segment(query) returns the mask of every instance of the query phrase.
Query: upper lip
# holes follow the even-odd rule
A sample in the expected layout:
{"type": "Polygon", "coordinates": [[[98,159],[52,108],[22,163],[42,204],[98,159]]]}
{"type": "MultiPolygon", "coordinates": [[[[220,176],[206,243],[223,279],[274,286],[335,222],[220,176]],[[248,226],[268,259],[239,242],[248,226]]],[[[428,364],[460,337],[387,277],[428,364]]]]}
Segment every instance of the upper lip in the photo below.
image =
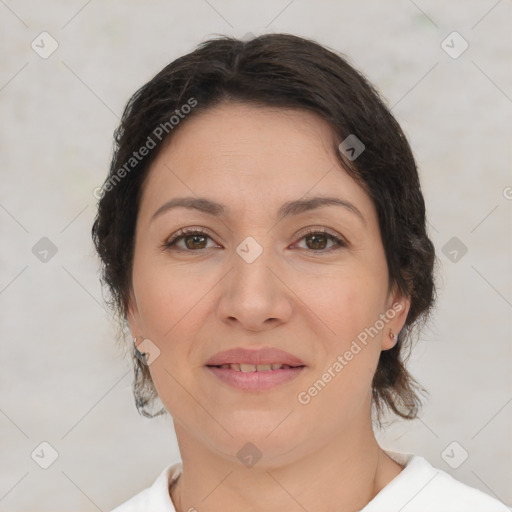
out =
{"type": "Polygon", "coordinates": [[[292,354],[276,348],[269,348],[249,349],[241,347],[220,352],[211,357],[206,363],[207,366],[219,366],[225,364],[245,364],[262,365],[276,363],[292,366],[305,366],[304,362],[292,354]]]}

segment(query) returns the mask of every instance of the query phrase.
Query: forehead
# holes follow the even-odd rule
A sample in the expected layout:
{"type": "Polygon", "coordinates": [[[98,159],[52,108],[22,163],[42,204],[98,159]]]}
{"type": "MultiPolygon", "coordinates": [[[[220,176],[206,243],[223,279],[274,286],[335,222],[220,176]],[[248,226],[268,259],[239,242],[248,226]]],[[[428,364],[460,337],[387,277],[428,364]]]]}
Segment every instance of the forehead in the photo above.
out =
{"type": "Polygon", "coordinates": [[[302,110],[262,107],[237,103],[220,105],[187,119],[162,149],[152,165],[146,181],[141,210],[151,205],[154,210],[173,197],[192,196],[208,197],[226,204],[226,216],[252,210],[277,210],[283,203],[309,196],[336,196],[357,204],[361,210],[372,209],[371,200],[364,191],[345,171],[336,156],[333,132],[328,123],[312,112],[302,110]]]}

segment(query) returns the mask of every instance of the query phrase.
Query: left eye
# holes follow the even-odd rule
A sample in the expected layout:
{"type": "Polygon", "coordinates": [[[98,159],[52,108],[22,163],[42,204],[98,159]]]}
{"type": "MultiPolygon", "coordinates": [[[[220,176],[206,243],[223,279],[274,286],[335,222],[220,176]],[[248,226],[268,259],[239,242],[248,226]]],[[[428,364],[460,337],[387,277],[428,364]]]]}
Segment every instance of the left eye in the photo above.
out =
{"type": "Polygon", "coordinates": [[[346,245],[345,241],[339,237],[325,231],[312,231],[305,234],[300,240],[306,240],[306,249],[316,252],[326,250],[327,241],[331,241],[333,245],[327,249],[331,249],[334,247],[345,247],[346,245]]]}

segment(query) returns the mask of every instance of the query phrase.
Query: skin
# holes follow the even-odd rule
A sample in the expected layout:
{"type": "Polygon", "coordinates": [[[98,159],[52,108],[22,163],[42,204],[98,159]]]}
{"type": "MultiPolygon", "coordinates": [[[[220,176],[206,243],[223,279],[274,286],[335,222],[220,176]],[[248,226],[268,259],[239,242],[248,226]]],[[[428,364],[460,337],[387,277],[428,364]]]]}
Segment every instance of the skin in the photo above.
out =
{"type": "Polygon", "coordinates": [[[404,468],[387,456],[375,440],[371,420],[371,382],[381,352],[395,345],[388,332],[398,333],[404,325],[410,302],[391,287],[374,204],[365,191],[349,176],[335,157],[331,128],[319,117],[307,111],[224,103],[185,121],[153,163],[143,190],[137,222],[131,294],[128,321],[132,335],[149,339],[160,352],[150,366],[151,376],[164,406],[172,416],[183,463],[183,473],[170,491],[177,510],[226,511],[354,511],[362,508],[404,468]],[[205,368],[206,361],[217,352],[241,346],[279,348],[300,357],[308,366],[297,378],[271,390],[247,393],[227,386],[205,368]],[[298,393],[308,390],[365,329],[396,304],[402,309],[306,406],[298,402],[298,393]],[[346,207],[330,206],[279,219],[275,213],[284,202],[315,196],[334,196],[349,201],[362,213],[362,219],[346,207]],[[167,200],[184,196],[201,196],[224,204],[229,214],[220,218],[181,207],[168,211],[152,220],[152,216],[167,200]],[[172,235],[187,226],[203,231],[210,238],[195,240],[193,236],[166,250],[161,248],[172,235]],[[264,251],[250,264],[235,250],[250,235],[264,251]],[[235,455],[249,441],[263,454],[255,466],[247,467],[235,455]],[[314,241],[303,233],[307,227],[324,228],[344,239],[347,245],[339,247],[327,237],[314,241]]]}

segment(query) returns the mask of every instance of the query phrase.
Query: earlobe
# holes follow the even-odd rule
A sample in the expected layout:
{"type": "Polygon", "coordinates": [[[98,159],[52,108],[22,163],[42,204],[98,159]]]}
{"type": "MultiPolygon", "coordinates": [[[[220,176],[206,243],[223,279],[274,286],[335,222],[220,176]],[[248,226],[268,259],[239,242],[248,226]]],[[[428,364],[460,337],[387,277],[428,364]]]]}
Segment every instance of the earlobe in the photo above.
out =
{"type": "Polygon", "coordinates": [[[382,350],[388,350],[394,347],[398,341],[398,336],[406,322],[410,307],[410,297],[397,293],[393,298],[391,305],[386,312],[386,316],[389,320],[383,333],[381,344],[382,350]]]}
{"type": "Polygon", "coordinates": [[[387,350],[393,348],[397,342],[399,336],[395,334],[392,329],[389,329],[387,339],[383,340],[382,347],[383,350],[387,350]]]}

